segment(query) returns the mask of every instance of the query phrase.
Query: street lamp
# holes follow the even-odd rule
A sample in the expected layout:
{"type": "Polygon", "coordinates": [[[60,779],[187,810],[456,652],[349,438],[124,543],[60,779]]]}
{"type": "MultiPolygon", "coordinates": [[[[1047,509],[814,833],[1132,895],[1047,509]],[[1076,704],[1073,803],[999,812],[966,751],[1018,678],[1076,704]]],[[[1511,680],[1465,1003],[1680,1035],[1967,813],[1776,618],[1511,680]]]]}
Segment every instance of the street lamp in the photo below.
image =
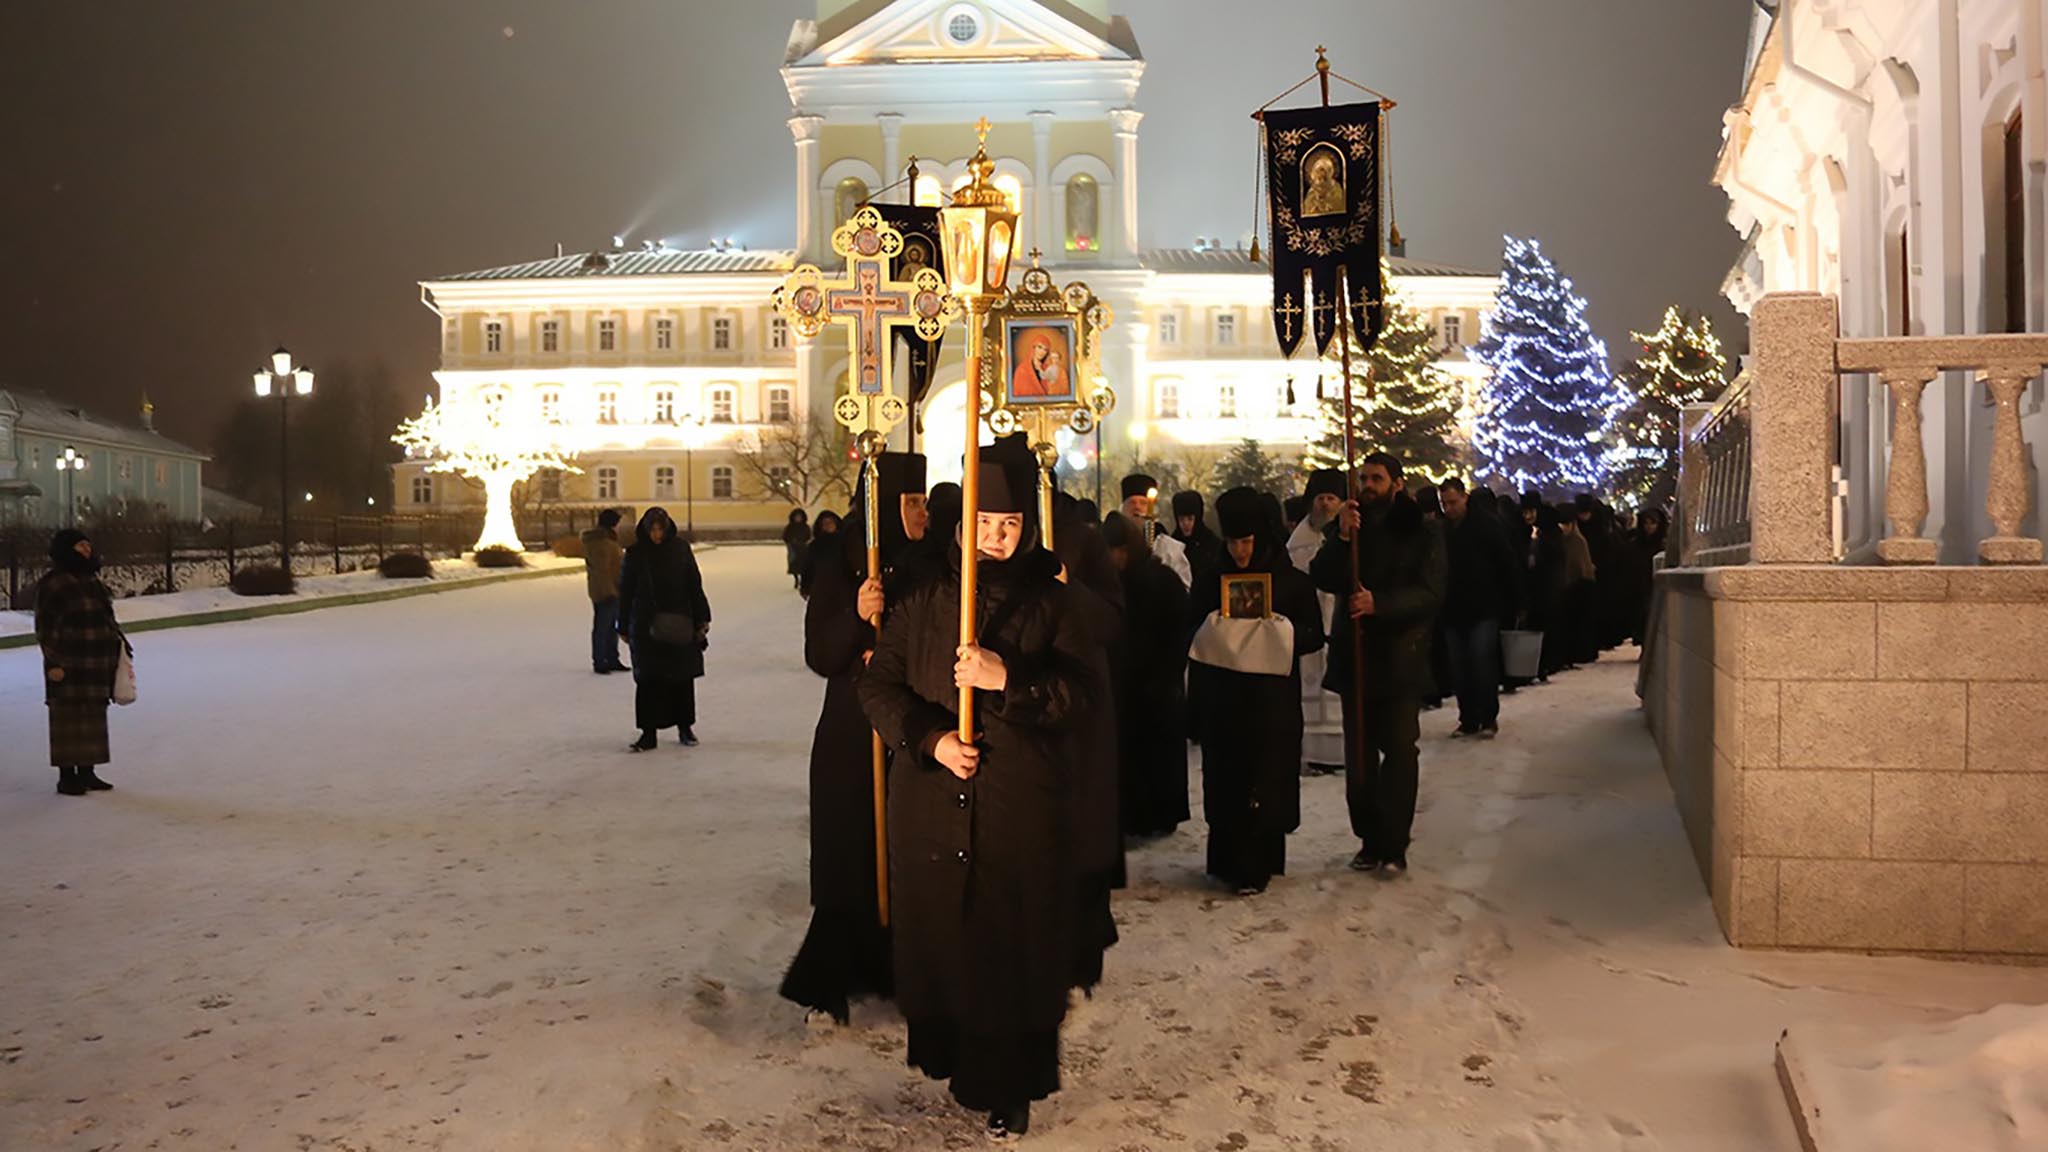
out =
{"type": "Polygon", "coordinates": [[[290,352],[280,345],[271,356],[269,366],[253,373],[254,394],[259,398],[278,397],[280,409],[280,544],[281,565],[288,574],[292,565],[291,547],[288,454],[288,404],[292,396],[306,396],[312,394],[314,373],[302,365],[295,367],[290,352]]]}
{"type": "MultiPolygon", "coordinates": [[[[970,182],[955,193],[951,204],[941,209],[949,292],[964,302],[969,310],[966,377],[965,428],[962,488],[962,565],[960,611],[960,642],[963,646],[976,643],[977,514],[979,509],[979,414],[982,379],[982,346],[987,314],[1005,290],[1018,216],[1006,193],[991,182],[996,167],[984,147],[990,124],[984,117],[976,126],[981,144],[968,166],[970,182]]],[[[959,691],[959,739],[966,744],[975,740],[972,686],[959,691]]]]}
{"type": "Polygon", "coordinates": [[[694,538],[694,444],[706,424],[706,417],[700,412],[694,412],[679,419],[686,456],[685,478],[686,494],[686,532],[694,538]]]}
{"type": "Polygon", "coordinates": [[[54,463],[55,468],[63,475],[66,509],[66,527],[76,527],[76,502],[74,494],[74,475],[89,468],[90,458],[79,455],[73,447],[67,445],[54,463]]]}

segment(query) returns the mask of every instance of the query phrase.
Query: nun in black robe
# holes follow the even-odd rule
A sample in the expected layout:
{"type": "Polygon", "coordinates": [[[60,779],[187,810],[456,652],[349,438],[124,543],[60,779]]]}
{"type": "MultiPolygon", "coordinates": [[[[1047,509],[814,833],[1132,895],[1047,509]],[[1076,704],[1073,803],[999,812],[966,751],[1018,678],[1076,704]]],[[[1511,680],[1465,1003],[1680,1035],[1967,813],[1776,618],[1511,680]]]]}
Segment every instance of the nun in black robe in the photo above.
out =
{"type": "Polygon", "coordinates": [[[1190,717],[1202,748],[1204,816],[1210,830],[1206,871],[1247,896],[1264,892],[1272,876],[1285,874],[1285,838],[1300,824],[1300,770],[1303,729],[1299,657],[1320,649],[1325,642],[1314,584],[1290,562],[1276,523],[1253,489],[1240,486],[1217,500],[1217,513],[1225,545],[1221,566],[1196,584],[1192,593],[1193,618],[1199,622],[1220,609],[1222,577],[1261,573],[1271,580],[1270,613],[1292,622],[1293,650],[1286,676],[1240,671],[1198,661],[1190,663],[1190,679],[1199,681],[1202,697],[1211,705],[1190,717]]]}
{"type": "Polygon", "coordinates": [[[1028,1125],[1029,1104],[1059,1089],[1059,1034],[1071,988],[1079,879],[1070,794],[1091,760],[1081,753],[1105,690],[1106,668],[1071,587],[1058,581],[1058,560],[1039,546],[1033,470],[982,461],[980,524],[965,526],[981,555],[976,599],[977,645],[959,647],[960,576],[957,558],[940,578],[911,591],[887,621],[858,690],[867,713],[896,755],[888,804],[896,998],[909,1027],[908,1064],[949,1082],[950,1093],[965,1107],[988,1113],[992,1132],[1021,1133],[1028,1125]],[[958,677],[974,685],[976,740],[965,746],[957,739],[958,677]]]}
{"type": "Polygon", "coordinates": [[[891,995],[890,938],[879,917],[872,775],[872,729],[862,709],[856,684],[876,641],[878,620],[861,616],[862,590],[882,594],[883,621],[910,581],[898,564],[922,546],[926,528],[924,456],[891,452],[878,457],[878,539],[883,576],[868,586],[865,541],[865,476],[843,530],[826,539],[837,546],[814,556],[805,619],[805,660],[827,684],[814,735],[809,767],[812,922],[780,988],[781,996],[847,1024],[853,998],[891,995]]]}

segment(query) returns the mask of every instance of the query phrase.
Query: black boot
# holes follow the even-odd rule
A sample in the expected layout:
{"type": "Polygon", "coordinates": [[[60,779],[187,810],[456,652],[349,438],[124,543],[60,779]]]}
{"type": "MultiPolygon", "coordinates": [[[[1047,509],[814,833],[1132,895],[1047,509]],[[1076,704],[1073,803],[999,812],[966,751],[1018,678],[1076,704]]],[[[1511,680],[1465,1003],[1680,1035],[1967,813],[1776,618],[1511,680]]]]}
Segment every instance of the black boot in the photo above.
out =
{"type": "Polygon", "coordinates": [[[58,794],[76,796],[87,794],[87,785],[76,769],[68,767],[59,767],[58,794]]]}
{"type": "Polygon", "coordinates": [[[94,766],[83,766],[78,769],[78,777],[88,791],[109,791],[114,789],[114,785],[97,777],[94,766]]]}
{"type": "Polygon", "coordinates": [[[682,726],[680,730],[680,743],[687,747],[693,747],[699,745],[699,740],[695,735],[692,726],[682,726]]]}
{"type": "Polygon", "coordinates": [[[657,746],[656,731],[651,729],[643,729],[638,740],[629,746],[629,750],[635,752],[641,752],[652,750],[657,746]]]}
{"type": "Polygon", "coordinates": [[[988,1121],[988,1132],[993,1137],[1020,1137],[1029,1132],[1029,1104],[1025,1103],[1010,1109],[999,1109],[990,1113],[988,1121]]]}

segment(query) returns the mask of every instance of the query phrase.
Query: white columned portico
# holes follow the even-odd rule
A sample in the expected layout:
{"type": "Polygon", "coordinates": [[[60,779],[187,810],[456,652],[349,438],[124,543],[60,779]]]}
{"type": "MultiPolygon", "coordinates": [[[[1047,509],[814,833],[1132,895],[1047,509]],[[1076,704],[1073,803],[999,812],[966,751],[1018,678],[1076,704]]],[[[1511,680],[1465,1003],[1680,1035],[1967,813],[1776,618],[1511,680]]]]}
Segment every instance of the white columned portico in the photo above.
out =
{"type": "Polygon", "coordinates": [[[1030,243],[1051,255],[1063,252],[1063,245],[1055,242],[1053,231],[1053,197],[1060,192],[1051,186],[1051,136],[1055,114],[1048,111],[1035,111],[1029,114],[1033,129],[1034,148],[1033,186],[1034,190],[1030,243]]]}
{"type": "Polygon", "coordinates": [[[1136,261],[1138,249],[1137,131],[1144,114],[1133,109],[1117,109],[1108,113],[1116,144],[1113,169],[1116,197],[1117,236],[1114,254],[1119,260],[1136,261]]]}
{"type": "Polygon", "coordinates": [[[795,115],[787,121],[795,143],[797,158],[797,236],[800,259],[815,261],[820,245],[817,183],[820,177],[818,158],[821,134],[826,119],[813,115],[795,115]]]}
{"type": "MultiPolygon", "coordinates": [[[[875,117],[883,140],[882,188],[892,184],[903,177],[903,160],[900,150],[900,137],[904,117],[898,113],[880,113],[875,117]]],[[[915,190],[910,188],[907,200],[914,202],[915,190]]],[[[879,187],[871,191],[877,193],[881,191],[879,187]]]]}

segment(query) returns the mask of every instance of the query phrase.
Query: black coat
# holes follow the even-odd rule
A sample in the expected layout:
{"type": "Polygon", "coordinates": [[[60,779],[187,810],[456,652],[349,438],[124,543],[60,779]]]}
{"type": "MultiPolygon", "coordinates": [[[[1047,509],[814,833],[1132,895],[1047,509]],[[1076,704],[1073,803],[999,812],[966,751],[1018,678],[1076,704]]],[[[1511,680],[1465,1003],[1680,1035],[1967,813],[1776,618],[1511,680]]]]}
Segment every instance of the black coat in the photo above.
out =
{"type": "Polygon", "coordinates": [[[1165,832],[1189,818],[1187,747],[1187,693],[1189,593],[1176,574],[1149,552],[1132,551],[1129,567],[1123,572],[1125,637],[1118,651],[1117,690],[1123,830],[1135,834],[1165,832]]]}
{"type": "Polygon", "coordinates": [[[866,653],[874,647],[875,631],[857,615],[857,596],[863,575],[844,562],[819,564],[805,612],[805,662],[811,670],[826,679],[826,691],[815,729],[809,764],[811,875],[811,900],[814,907],[840,909],[874,919],[877,910],[872,765],[872,730],[862,709],[857,687],[866,653]]]}
{"type": "MultiPolygon", "coordinates": [[[[1368,697],[1427,695],[1435,690],[1431,670],[1432,633],[1444,600],[1447,583],[1445,551],[1438,525],[1426,520],[1415,502],[1401,495],[1385,513],[1367,510],[1359,539],[1361,584],[1375,595],[1375,614],[1362,619],[1368,697]]],[[[1349,543],[1341,539],[1335,522],[1327,531],[1325,543],[1310,565],[1315,586],[1338,597],[1338,605],[1331,631],[1324,687],[1348,695],[1353,679],[1352,630],[1348,604],[1353,585],[1349,543]]]]}
{"type": "Polygon", "coordinates": [[[705,595],[701,573],[687,540],[673,535],[658,544],[643,538],[627,549],[621,572],[620,632],[631,639],[636,683],[701,678],[705,673],[704,643],[671,644],[655,642],[652,636],[652,621],[657,612],[688,614],[701,634],[711,622],[711,610],[705,595]]]}
{"type": "Polygon", "coordinates": [[[1104,699],[1106,672],[1100,650],[1091,645],[1075,590],[1056,581],[1057,562],[1035,548],[1010,561],[1000,576],[985,563],[979,588],[980,642],[1008,665],[1008,689],[978,694],[975,717],[982,756],[977,775],[963,782],[930,757],[930,749],[958,723],[953,669],[958,639],[960,587],[957,569],[914,590],[884,624],[873,661],[858,681],[868,716],[897,756],[888,799],[894,967],[898,1003],[910,1021],[942,1020],[971,1035],[1016,1036],[1056,1029],[1064,1016],[1073,964],[1080,878],[1070,796],[1093,761],[1080,752],[1092,729],[1091,709],[1104,699]]]}
{"type": "Polygon", "coordinates": [[[1498,518],[1484,511],[1470,510],[1459,522],[1446,521],[1445,540],[1448,569],[1447,591],[1441,618],[1448,624],[1466,624],[1489,620],[1511,624],[1520,611],[1522,587],[1521,563],[1498,518]]]}
{"type": "Polygon", "coordinates": [[[1270,544],[1255,555],[1249,568],[1237,570],[1226,555],[1223,568],[1197,579],[1191,602],[1193,618],[1199,622],[1220,609],[1220,575],[1265,572],[1272,578],[1271,610],[1294,624],[1294,658],[1286,677],[1237,672],[1198,662],[1188,664],[1190,679],[1206,706],[1190,720],[1203,749],[1204,818],[1213,828],[1248,829],[1263,833],[1288,833],[1299,827],[1303,721],[1299,658],[1324,647],[1321,608],[1312,582],[1291,565],[1284,549],[1270,544]]]}
{"type": "MultiPolygon", "coordinates": [[[[1085,874],[1107,878],[1114,888],[1125,885],[1125,867],[1118,770],[1118,713],[1108,695],[1090,713],[1090,730],[1083,748],[1091,763],[1076,777],[1077,786],[1070,792],[1080,865],[1085,874]]],[[[1067,587],[1073,591],[1071,599],[1085,621],[1087,639],[1102,656],[1105,673],[1125,644],[1126,593],[1096,526],[1084,517],[1068,516],[1055,533],[1055,556],[1067,572],[1067,587]]],[[[1105,693],[1111,692],[1111,680],[1104,680],[1105,693]]]]}
{"type": "Polygon", "coordinates": [[[1197,573],[1220,568],[1224,565],[1225,542],[1206,523],[1198,519],[1193,533],[1185,536],[1176,530],[1172,536],[1184,546],[1191,573],[1197,573]]]}

